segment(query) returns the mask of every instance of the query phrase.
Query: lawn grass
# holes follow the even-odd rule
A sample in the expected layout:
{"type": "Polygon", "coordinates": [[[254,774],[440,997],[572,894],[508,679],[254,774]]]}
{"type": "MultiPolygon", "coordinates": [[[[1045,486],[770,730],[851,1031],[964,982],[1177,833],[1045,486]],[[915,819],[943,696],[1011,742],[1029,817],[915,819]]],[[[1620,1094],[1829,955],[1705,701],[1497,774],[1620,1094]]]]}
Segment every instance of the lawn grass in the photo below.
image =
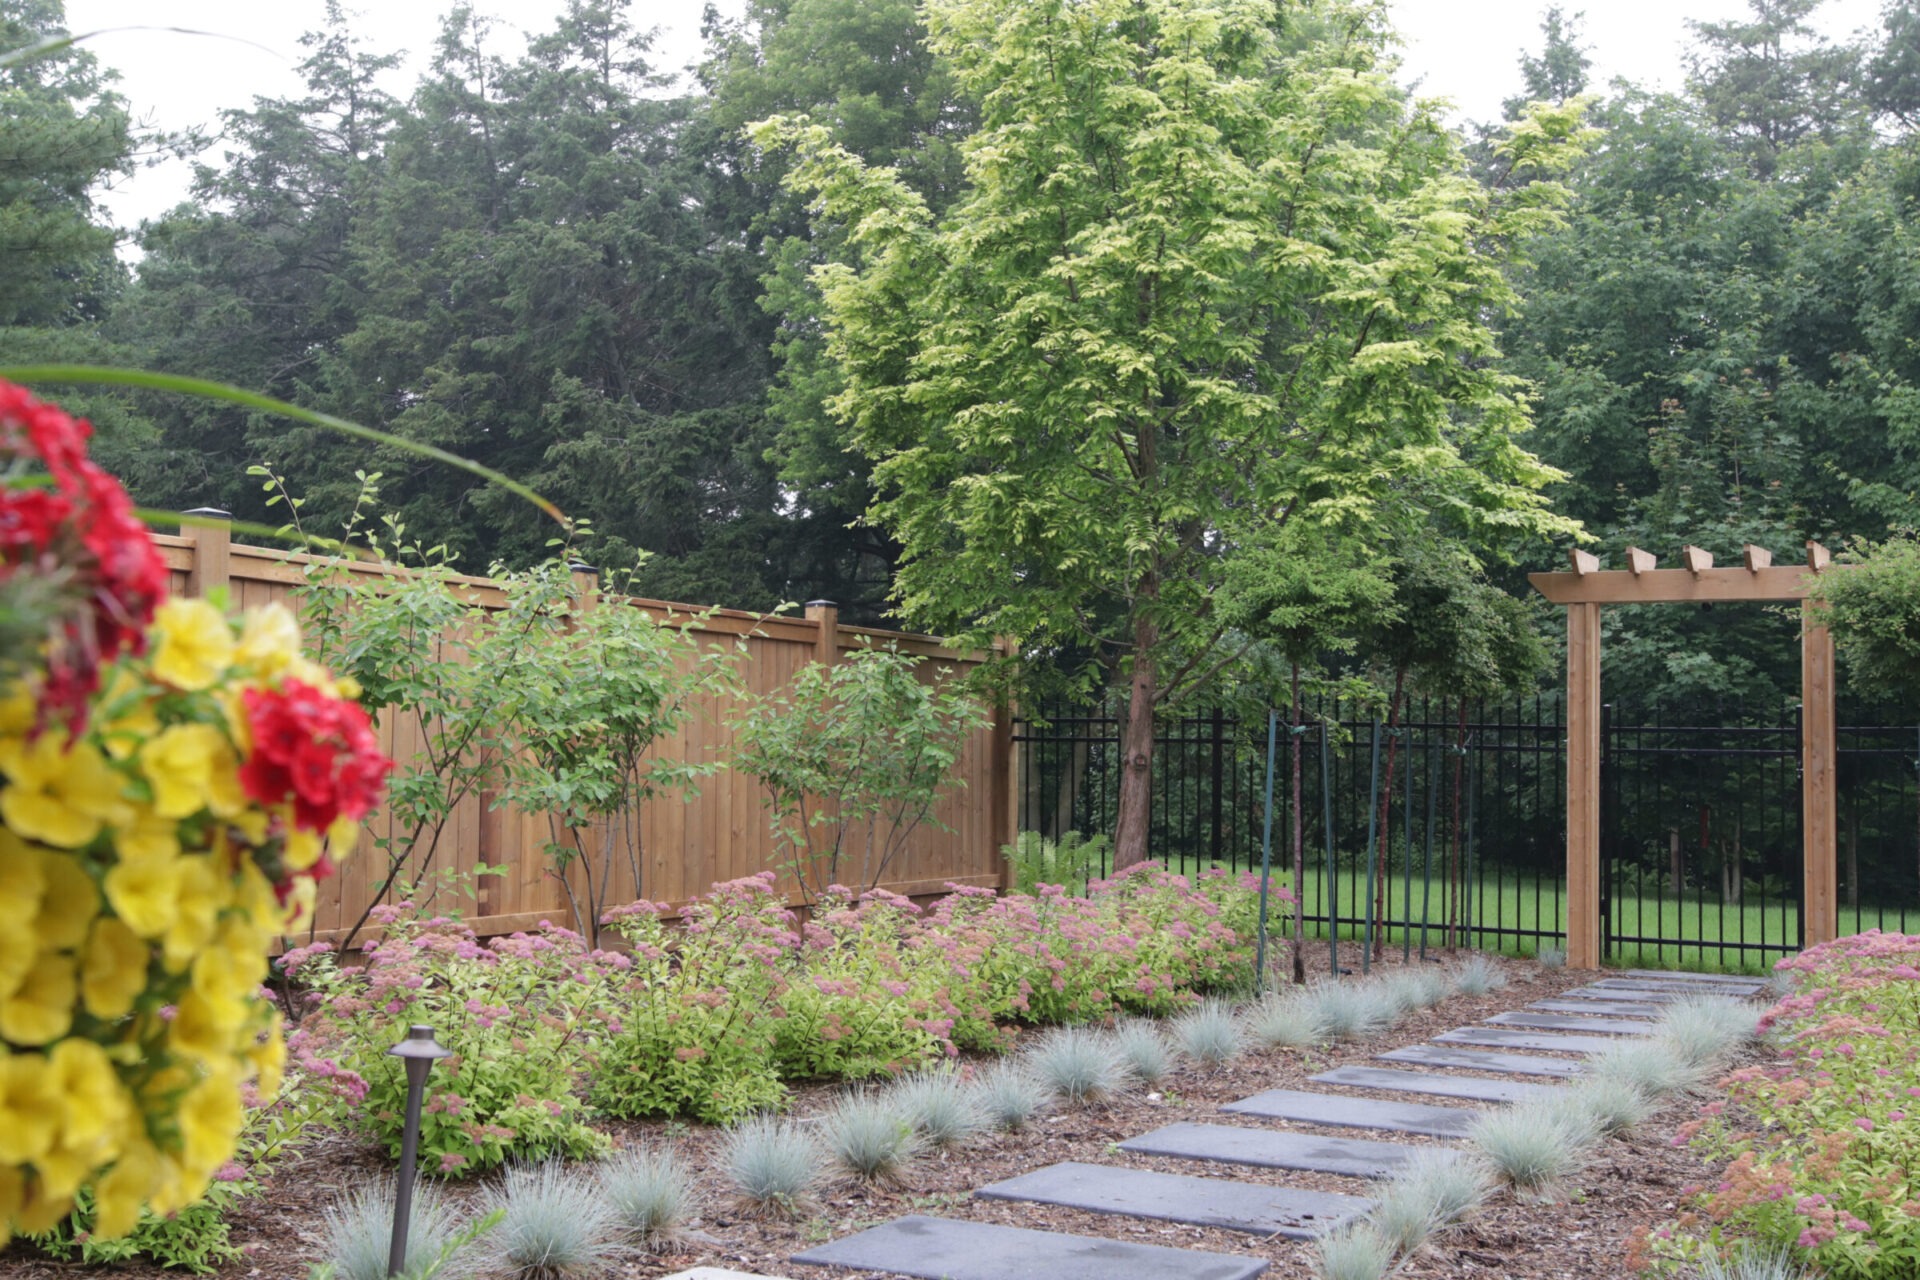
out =
{"type": "MultiPolygon", "coordinates": [[[[1798,948],[1798,903],[1769,898],[1763,907],[1753,896],[1741,904],[1724,906],[1711,894],[1703,902],[1691,894],[1679,899],[1663,895],[1622,896],[1613,899],[1615,933],[1645,940],[1618,942],[1605,963],[1622,967],[1677,968],[1710,972],[1766,973],[1774,961],[1798,948]],[[1742,945],[1769,950],[1737,950],[1742,945]]],[[[1473,886],[1470,916],[1463,922],[1465,946],[1530,957],[1542,947],[1563,947],[1566,914],[1564,885],[1559,879],[1525,877],[1483,881],[1473,886]]],[[[1419,946],[1422,884],[1417,876],[1411,886],[1411,928],[1406,923],[1406,883],[1398,873],[1391,880],[1384,939],[1388,947],[1419,946]]],[[[1342,869],[1336,877],[1334,895],[1342,940],[1359,941],[1368,897],[1363,873],[1342,869]]],[[[1908,921],[1899,908],[1840,908],[1838,923],[1842,936],[1877,928],[1902,930],[1908,921]]],[[[1304,896],[1308,936],[1323,940],[1327,937],[1325,873],[1308,866],[1304,896]]],[[[1431,887],[1427,945],[1430,951],[1444,942],[1443,886],[1436,881],[1431,887]]],[[[1275,885],[1287,884],[1291,877],[1275,867],[1275,885]]]]}

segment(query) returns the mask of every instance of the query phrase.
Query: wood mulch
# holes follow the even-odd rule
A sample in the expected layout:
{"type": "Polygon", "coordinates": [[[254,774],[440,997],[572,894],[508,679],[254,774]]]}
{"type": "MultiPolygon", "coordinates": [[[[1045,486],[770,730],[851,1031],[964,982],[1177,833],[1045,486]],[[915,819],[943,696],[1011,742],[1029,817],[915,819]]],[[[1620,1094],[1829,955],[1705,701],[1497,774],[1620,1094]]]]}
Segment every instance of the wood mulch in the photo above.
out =
{"type": "MultiPolygon", "coordinates": [[[[717,1174],[719,1130],[660,1122],[613,1125],[617,1144],[671,1142],[699,1173],[705,1214],[676,1251],[622,1258],[610,1273],[626,1280],[646,1280],[700,1264],[787,1277],[849,1275],[789,1264],[792,1254],[910,1212],[1264,1258],[1275,1280],[1311,1276],[1311,1247],[1299,1242],[1024,1203],[971,1199],[974,1188],[1061,1161],[1073,1160],[1365,1195],[1368,1183],[1337,1176],[1150,1157],[1121,1152],[1115,1144],[1176,1120],[1270,1128],[1280,1123],[1218,1111],[1219,1105],[1268,1088],[1319,1089],[1306,1078],[1335,1065],[1367,1065],[1373,1055],[1584,984],[1590,975],[1502,960],[1510,985],[1484,998],[1457,997],[1404,1020],[1378,1041],[1313,1050],[1253,1052],[1217,1071],[1182,1065],[1156,1091],[1047,1114],[1026,1133],[995,1135],[914,1163],[898,1186],[880,1189],[844,1181],[829,1184],[814,1215],[795,1222],[770,1222],[735,1211],[717,1174]]],[[[1416,1280],[1506,1277],[1515,1280],[1625,1280],[1633,1275],[1632,1237],[1680,1213],[1684,1187],[1706,1180],[1706,1166],[1667,1139],[1698,1111],[1699,1099],[1681,1099],[1630,1135],[1607,1139],[1594,1162],[1551,1199],[1527,1199],[1503,1190],[1468,1223],[1438,1236],[1399,1273],[1416,1280]]],[[[321,1210],[336,1196],[391,1168],[383,1156],[351,1138],[326,1133],[278,1163],[263,1190],[229,1218],[246,1258],[219,1271],[221,1280],[303,1280],[320,1253],[321,1210]]],[[[10,1280],[66,1280],[107,1270],[51,1261],[18,1243],[0,1255],[0,1275],[10,1280]]],[[[822,1114],[841,1090],[834,1085],[796,1090],[792,1113],[803,1120],[822,1114]]],[[[1287,1123],[1303,1132],[1421,1143],[1430,1138],[1287,1123]]],[[[123,1264],[109,1273],[132,1280],[178,1276],[147,1265],[123,1264]]],[[[1381,1093],[1374,1096],[1466,1106],[1448,1098],[1381,1093]]],[[[1310,947],[1310,966],[1326,972],[1326,946],[1310,947]]],[[[1358,969],[1358,947],[1345,945],[1341,964],[1358,969]]],[[[1401,963],[1396,947],[1374,969],[1390,971],[1401,963]]],[[[477,1197],[481,1188],[471,1182],[454,1187],[455,1196],[477,1197]]]]}

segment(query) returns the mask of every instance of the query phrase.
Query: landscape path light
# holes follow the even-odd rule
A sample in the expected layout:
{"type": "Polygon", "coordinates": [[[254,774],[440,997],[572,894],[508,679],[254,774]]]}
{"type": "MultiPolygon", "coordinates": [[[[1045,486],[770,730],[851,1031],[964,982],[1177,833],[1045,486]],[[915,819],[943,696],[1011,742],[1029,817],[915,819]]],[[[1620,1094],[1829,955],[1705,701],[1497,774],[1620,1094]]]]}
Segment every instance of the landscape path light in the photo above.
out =
{"type": "Polygon", "coordinates": [[[387,1052],[404,1060],[408,1083],[403,1139],[397,1183],[388,1272],[392,1276],[403,1275],[406,1259],[424,1087],[433,1062],[451,1055],[451,1051],[438,1044],[430,1027],[416,1024],[410,1027],[407,1037],[387,1052]]]}

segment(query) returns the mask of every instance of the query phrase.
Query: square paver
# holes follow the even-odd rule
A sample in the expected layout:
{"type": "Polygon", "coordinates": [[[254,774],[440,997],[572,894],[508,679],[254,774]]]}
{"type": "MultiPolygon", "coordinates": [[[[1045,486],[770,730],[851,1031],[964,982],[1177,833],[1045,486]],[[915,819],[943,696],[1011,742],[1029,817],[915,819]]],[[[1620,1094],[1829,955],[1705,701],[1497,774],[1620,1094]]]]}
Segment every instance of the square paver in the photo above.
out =
{"type": "Polygon", "coordinates": [[[974,1193],[980,1198],[1028,1201],[1089,1211],[1178,1222],[1297,1239],[1314,1239],[1369,1212],[1374,1202],[1360,1197],[1293,1188],[1238,1182],[1222,1178],[1192,1177],[1132,1168],[1065,1162],[986,1186],[974,1193]]]}
{"type": "Polygon", "coordinates": [[[1235,1113],[1332,1126],[1388,1130],[1440,1137],[1463,1137],[1482,1112],[1478,1109],[1278,1089],[1266,1091],[1223,1106],[1223,1110],[1235,1113]]]}
{"type": "Polygon", "coordinates": [[[1559,999],[1598,1002],[1617,1001],[1666,1005],[1682,999],[1684,994],[1659,990],[1609,987],[1596,984],[1569,990],[1560,994],[1559,999]]]}
{"type": "Polygon", "coordinates": [[[1137,1153],[1328,1173],[1365,1178],[1386,1178],[1396,1173],[1419,1147],[1378,1141],[1312,1135],[1253,1128],[1199,1124],[1181,1122],[1121,1143],[1120,1149],[1137,1153]]]}
{"type": "Polygon", "coordinates": [[[1510,1081],[1428,1072],[1357,1066],[1340,1066],[1310,1077],[1312,1083],[1386,1091],[1414,1093],[1496,1103],[1512,1102],[1550,1093],[1559,1086],[1541,1083],[1510,1081]]]}
{"type": "Polygon", "coordinates": [[[1621,1001],[1540,1000],[1525,1007],[1529,1010],[1552,1013],[1572,1014],[1588,1017],[1653,1019],[1659,1017],[1665,1007],[1657,1004],[1621,1001]]]}
{"type": "Polygon", "coordinates": [[[885,1272],[931,1280],[1107,1280],[1249,1280],[1267,1268],[1265,1259],[1202,1252],[918,1215],[911,1215],[792,1256],[795,1263],[885,1272]]]}

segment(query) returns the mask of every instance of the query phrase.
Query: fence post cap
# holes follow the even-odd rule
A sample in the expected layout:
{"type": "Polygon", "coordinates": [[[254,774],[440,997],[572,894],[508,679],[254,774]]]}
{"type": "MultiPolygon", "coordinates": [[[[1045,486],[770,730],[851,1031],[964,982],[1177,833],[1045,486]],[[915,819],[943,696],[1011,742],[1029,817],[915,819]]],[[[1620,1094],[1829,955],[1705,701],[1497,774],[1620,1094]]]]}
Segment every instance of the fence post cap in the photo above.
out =
{"type": "Polygon", "coordinates": [[[214,519],[231,521],[234,517],[229,511],[214,507],[199,507],[183,511],[183,515],[208,519],[214,519]]]}
{"type": "Polygon", "coordinates": [[[568,563],[569,570],[574,573],[591,575],[597,577],[602,571],[597,567],[581,560],[573,560],[568,563]]]}
{"type": "Polygon", "coordinates": [[[805,602],[805,607],[809,609],[822,608],[837,608],[837,602],[832,600],[824,599],[816,599],[805,602]]]}

